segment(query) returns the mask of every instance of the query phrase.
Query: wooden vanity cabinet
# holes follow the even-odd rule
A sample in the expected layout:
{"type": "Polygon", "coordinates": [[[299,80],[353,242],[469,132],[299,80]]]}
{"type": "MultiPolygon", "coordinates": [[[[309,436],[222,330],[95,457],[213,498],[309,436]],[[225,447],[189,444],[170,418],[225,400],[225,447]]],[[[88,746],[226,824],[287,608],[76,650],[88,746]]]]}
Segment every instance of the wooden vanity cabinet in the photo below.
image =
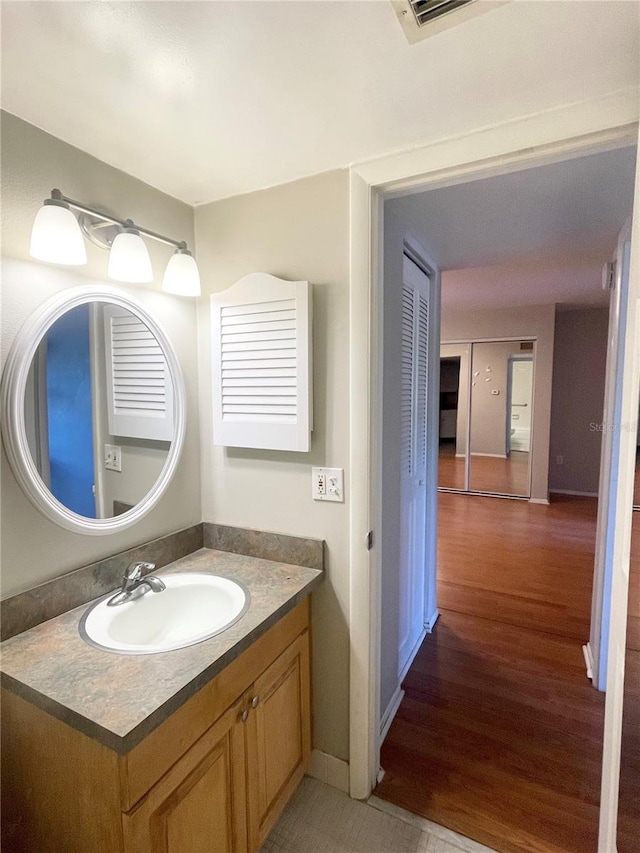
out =
{"type": "Polygon", "coordinates": [[[246,853],[247,843],[245,756],[245,727],[241,720],[242,702],[238,702],[221,717],[148,793],[137,807],[123,816],[124,850],[128,853],[197,853],[246,853]]]}
{"type": "Polygon", "coordinates": [[[10,853],[77,853],[93,850],[103,853],[256,853],[302,777],[311,752],[309,650],[309,605],[308,598],[283,618],[126,755],[119,755],[6,690],[3,719],[3,851],[10,853]],[[64,744],[65,754],[61,764],[57,751],[64,744]]]}

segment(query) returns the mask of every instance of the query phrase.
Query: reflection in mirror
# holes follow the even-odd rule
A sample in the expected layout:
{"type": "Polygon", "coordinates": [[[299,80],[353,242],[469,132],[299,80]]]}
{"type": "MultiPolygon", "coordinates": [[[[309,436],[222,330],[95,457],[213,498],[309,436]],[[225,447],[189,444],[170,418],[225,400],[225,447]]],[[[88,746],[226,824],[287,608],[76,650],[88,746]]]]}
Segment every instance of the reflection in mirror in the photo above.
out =
{"type": "Polygon", "coordinates": [[[440,352],[439,453],[438,487],[459,490],[466,490],[466,456],[467,450],[468,406],[469,344],[443,344],[440,352]]]}
{"type": "Polygon", "coordinates": [[[469,490],[474,491],[528,497],[530,493],[530,465],[532,438],[533,378],[534,362],[533,341],[511,342],[498,341],[472,344],[471,365],[471,395],[469,478],[469,490]]]}
{"type": "Polygon", "coordinates": [[[33,461],[43,482],[56,499],[70,510],[87,519],[109,518],[122,514],[137,505],[155,485],[166,462],[174,432],[173,387],[165,355],[154,335],[140,318],[123,307],[104,302],[91,302],[79,305],[67,311],[50,326],[41,340],[31,363],[25,390],[24,411],[27,440],[33,461]]]}

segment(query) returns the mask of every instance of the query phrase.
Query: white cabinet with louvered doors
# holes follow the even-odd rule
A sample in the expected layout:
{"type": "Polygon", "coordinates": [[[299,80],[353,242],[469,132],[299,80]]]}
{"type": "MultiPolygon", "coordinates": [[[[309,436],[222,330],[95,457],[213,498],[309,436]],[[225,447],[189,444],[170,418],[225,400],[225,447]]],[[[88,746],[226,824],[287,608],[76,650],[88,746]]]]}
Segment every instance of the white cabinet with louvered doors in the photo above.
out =
{"type": "Polygon", "coordinates": [[[261,272],[245,276],[228,290],[211,296],[214,443],[218,445],[307,452],[310,448],[310,435],[312,428],[312,340],[311,331],[312,309],[310,284],[304,281],[285,281],[261,272]]]}

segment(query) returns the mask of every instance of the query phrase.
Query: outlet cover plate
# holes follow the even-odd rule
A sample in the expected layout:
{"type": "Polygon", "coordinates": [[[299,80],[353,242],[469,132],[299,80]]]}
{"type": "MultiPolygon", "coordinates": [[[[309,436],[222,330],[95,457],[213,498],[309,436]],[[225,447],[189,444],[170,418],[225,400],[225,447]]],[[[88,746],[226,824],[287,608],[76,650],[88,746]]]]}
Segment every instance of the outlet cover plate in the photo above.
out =
{"type": "Polygon", "coordinates": [[[344,469],[338,468],[326,468],[312,467],[312,496],[314,500],[323,501],[344,502],[344,469]]]}
{"type": "Polygon", "coordinates": [[[104,469],[118,472],[122,472],[122,464],[121,447],[109,444],[104,444],[104,469]]]}

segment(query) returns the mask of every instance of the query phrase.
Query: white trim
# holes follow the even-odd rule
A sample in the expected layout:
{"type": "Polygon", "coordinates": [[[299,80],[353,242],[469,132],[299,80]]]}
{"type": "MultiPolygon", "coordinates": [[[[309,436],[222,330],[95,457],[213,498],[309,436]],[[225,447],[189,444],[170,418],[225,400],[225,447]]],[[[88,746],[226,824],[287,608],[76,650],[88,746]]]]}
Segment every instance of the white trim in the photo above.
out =
{"type": "Polygon", "coordinates": [[[345,793],[349,793],[349,766],[348,762],[313,748],[307,770],[308,775],[345,793]]]}
{"type": "Polygon", "coordinates": [[[474,452],[470,452],[470,456],[478,456],[494,458],[499,458],[503,459],[508,458],[507,454],[487,453],[474,452]]]}
{"type": "Polygon", "coordinates": [[[587,676],[590,681],[593,677],[594,661],[593,656],[590,644],[588,641],[582,648],[585,664],[587,676]]]}
{"type": "MultiPolygon", "coordinates": [[[[598,851],[602,853],[616,849],[618,803],[621,751],[629,577],[629,568],[635,464],[637,449],[637,430],[622,429],[619,438],[615,526],[611,558],[612,572],[610,591],[610,615],[608,644],[601,797],[598,851]]],[[[640,161],[637,160],[633,217],[629,238],[630,246],[626,332],[621,352],[624,366],[620,382],[620,395],[619,416],[621,424],[637,422],[640,384],[640,161]]]]}
{"type": "Polygon", "coordinates": [[[428,634],[432,633],[440,614],[438,609],[436,608],[429,617],[426,622],[425,627],[428,634]]]}
{"type": "Polygon", "coordinates": [[[110,534],[131,527],[151,511],[164,494],[179,462],[186,430],[186,393],[180,364],[169,339],[157,322],[140,303],[112,287],[87,285],[63,290],[45,302],[28,318],[13,342],[2,377],[1,408],[2,430],[7,456],[15,476],[27,497],[40,512],[56,524],[75,533],[94,535],[110,534]],[[54,322],[73,308],[97,301],[115,305],[130,311],[146,325],[163,349],[174,390],[174,435],[165,463],[155,484],[135,507],[116,517],[91,519],[75,513],[55,498],[43,482],[32,458],[28,443],[24,415],[25,388],[31,363],[38,346],[44,335],[54,322]]]}
{"type": "Polygon", "coordinates": [[[402,684],[424,640],[428,632],[426,626],[422,630],[414,646],[408,656],[408,657],[399,673],[398,678],[399,684],[402,684]]]}
{"type": "Polygon", "coordinates": [[[371,434],[370,363],[372,357],[371,340],[377,329],[370,326],[372,318],[371,301],[376,298],[376,288],[371,289],[371,282],[378,282],[379,257],[371,257],[370,245],[372,234],[377,234],[379,226],[377,192],[352,169],[349,178],[350,200],[349,219],[350,241],[349,335],[350,339],[349,374],[350,436],[350,499],[349,506],[350,540],[350,610],[349,614],[351,641],[350,652],[350,793],[353,798],[365,800],[375,785],[378,767],[373,765],[378,735],[378,708],[376,704],[380,679],[379,570],[374,560],[379,550],[375,546],[369,552],[366,545],[371,519],[377,519],[371,508],[372,491],[370,484],[376,470],[373,460],[377,445],[371,434]]]}
{"type": "Polygon", "coordinates": [[[549,499],[532,498],[528,498],[528,502],[534,504],[547,506],[551,504],[550,503],[549,499]]]}
{"type": "Polygon", "coordinates": [[[381,718],[380,727],[380,743],[382,744],[404,697],[405,693],[400,684],[399,684],[391,699],[387,708],[381,718]]]}
{"type": "Polygon", "coordinates": [[[429,144],[350,166],[369,187],[383,189],[398,194],[421,191],[427,182],[431,188],[465,182],[479,177],[480,166],[483,177],[521,170],[530,164],[543,165],[593,153],[614,150],[636,142],[639,111],[637,85],[629,85],[595,98],[590,98],[438,140],[429,144]]]}
{"type": "Polygon", "coordinates": [[[556,494],[573,496],[590,497],[598,497],[598,492],[588,492],[571,490],[561,489],[550,489],[550,494],[556,494]]]}
{"type": "Polygon", "coordinates": [[[380,568],[377,550],[367,551],[365,544],[373,517],[371,475],[379,425],[373,421],[371,389],[376,393],[378,378],[371,350],[378,318],[370,309],[379,288],[381,244],[379,214],[381,192],[415,191],[479,178],[637,144],[638,86],[629,86],[611,93],[546,111],[352,167],[349,176],[349,246],[350,422],[350,569],[350,792],[353,797],[365,799],[375,785],[377,771],[373,759],[377,749],[378,719],[380,616],[380,568]]]}

